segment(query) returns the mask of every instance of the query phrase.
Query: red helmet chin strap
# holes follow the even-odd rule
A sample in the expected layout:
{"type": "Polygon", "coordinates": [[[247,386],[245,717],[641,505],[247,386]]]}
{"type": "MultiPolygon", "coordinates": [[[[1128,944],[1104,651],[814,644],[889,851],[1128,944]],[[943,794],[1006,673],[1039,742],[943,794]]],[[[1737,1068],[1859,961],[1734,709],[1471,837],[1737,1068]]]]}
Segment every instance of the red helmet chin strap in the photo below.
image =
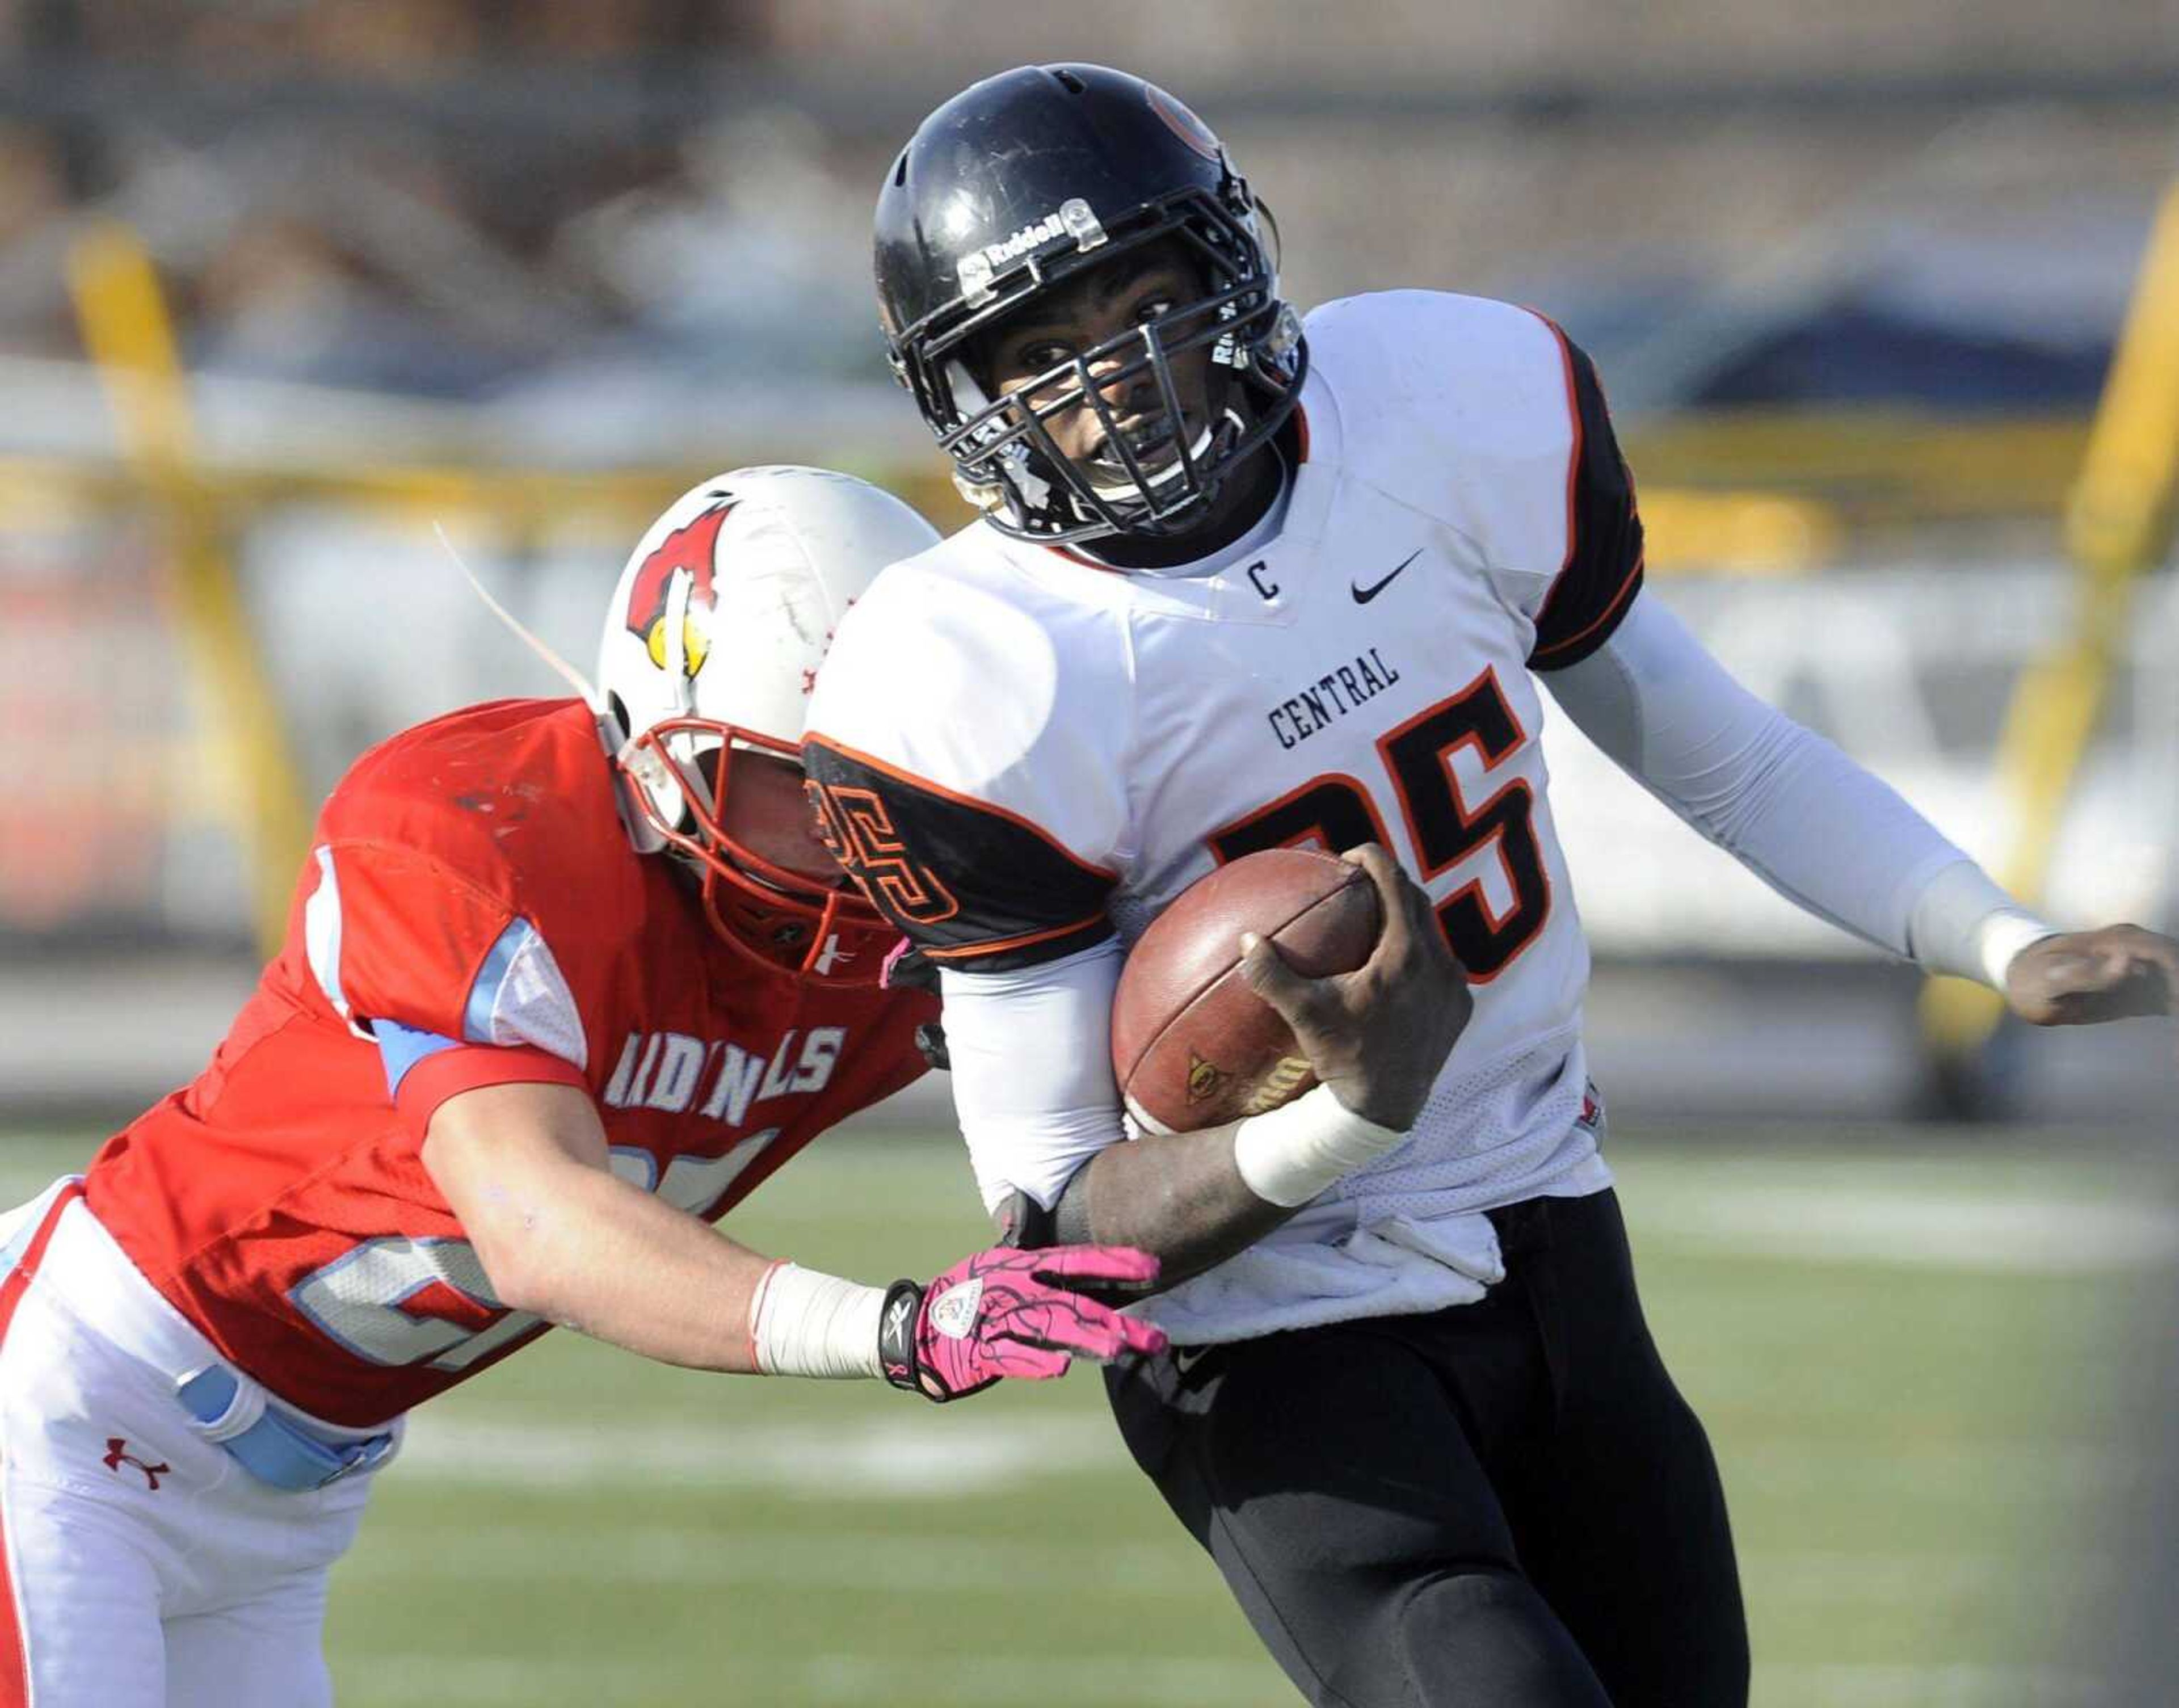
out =
{"type": "Polygon", "coordinates": [[[842,986],[876,986],[881,979],[883,956],[896,934],[843,872],[838,883],[826,884],[766,859],[727,832],[720,820],[731,791],[733,757],[738,746],[799,764],[799,746],[712,720],[685,717],[661,720],[629,741],[640,767],[624,752],[621,763],[646,823],[700,876],[705,914],[723,942],[745,959],[769,970],[787,970],[803,979],[842,986]],[[667,766],[680,788],[687,825],[667,823],[651,792],[641,782],[640,769],[659,761],[667,766]],[[673,755],[666,738],[681,734],[718,742],[716,780],[705,778],[673,755]]]}

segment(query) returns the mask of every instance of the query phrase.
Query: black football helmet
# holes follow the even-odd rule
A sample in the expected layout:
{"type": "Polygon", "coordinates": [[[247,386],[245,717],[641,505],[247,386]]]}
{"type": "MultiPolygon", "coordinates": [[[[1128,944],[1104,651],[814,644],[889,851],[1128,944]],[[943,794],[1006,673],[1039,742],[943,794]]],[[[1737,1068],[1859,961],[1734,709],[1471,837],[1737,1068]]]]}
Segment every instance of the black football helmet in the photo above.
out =
{"type": "Polygon", "coordinates": [[[955,464],[956,485],[1005,533],[1041,541],[1183,534],[1196,523],[1225,474],[1275,434],[1293,410],[1307,365],[1298,318],[1278,296],[1273,228],[1215,135],[1179,101],[1141,79],[1090,64],[1019,68],[972,85],[925,119],[888,173],[875,211],[875,272],[891,365],[955,464]],[[1202,276],[1200,294],[994,398],[970,356],[974,340],[1036,297],[1129,250],[1174,239],[1202,276]],[[1210,346],[1209,425],[1188,436],[1171,365],[1176,354],[1210,346]],[[1117,388],[1150,373],[1169,425],[1122,435],[1100,387],[1117,388]],[[1078,407],[1095,410],[1106,429],[1104,452],[1094,466],[1062,454],[1046,424],[1078,407]],[[1172,446],[1149,463],[1129,442],[1172,446]],[[1118,362],[1092,383],[1093,365],[1118,362]]]}

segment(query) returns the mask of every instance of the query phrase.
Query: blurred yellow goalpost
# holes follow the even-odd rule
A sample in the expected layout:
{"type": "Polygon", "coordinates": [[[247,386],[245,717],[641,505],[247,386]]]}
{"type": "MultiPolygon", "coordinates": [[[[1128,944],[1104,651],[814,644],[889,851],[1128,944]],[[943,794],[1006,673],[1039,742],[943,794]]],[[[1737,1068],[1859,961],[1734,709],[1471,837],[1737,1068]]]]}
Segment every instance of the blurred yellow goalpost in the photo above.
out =
{"type": "Polygon", "coordinates": [[[154,266],[140,238],[124,225],[101,221],[78,239],[69,255],[69,281],[86,349],[101,374],[126,458],[151,501],[168,549],[166,582],[191,693],[212,753],[224,762],[234,829],[247,854],[255,936],[266,956],[276,953],[285,931],[288,894],[306,847],[310,827],[305,794],[287,738],[286,726],[250,625],[216,507],[200,474],[184,371],[154,266]]]}
{"type": "MultiPolygon", "coordinates": [[[[2062,812],[2103,706],[2138,579],[2162,563],[2173,541],[2175,489],[2179,491],[2179,182],[2174,182],[2157,214],[2066,513],[2065,535],[2074,592],[2072,628],[2023,673],[2008,707],[1996,756],[2001,796],[2012,810],[2012,843],[1995,876],[2018,898],[2033,904],[2045,889],[2062,812]]],[[[1925,987],[1920,1008],[1925,1038],[1940,1063],[1962,1064],[1987,1041],[2005,1013],[2001,998],[1981,985],[1941,978],[1925,987]]]]}

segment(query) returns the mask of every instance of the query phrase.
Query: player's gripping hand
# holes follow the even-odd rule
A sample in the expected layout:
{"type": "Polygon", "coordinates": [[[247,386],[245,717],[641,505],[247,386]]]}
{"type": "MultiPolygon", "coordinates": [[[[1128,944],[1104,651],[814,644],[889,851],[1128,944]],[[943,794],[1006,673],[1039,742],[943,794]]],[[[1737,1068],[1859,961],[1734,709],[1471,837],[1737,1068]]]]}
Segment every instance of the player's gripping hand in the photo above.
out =
{"type": "Polygon", "coordinates": [[[1355,972],[1311,980],[1293,971],[1267,938],[1244,935],[1242,976],[1287,1021],[1318,1077],[1349,1112],[1401,1134],[1411,1128],[1474,1008],[1466,975],[1447,945],[1428,897],[1381,847],[1367,843],[1341,856],[1364,870],[1377,888],[1383,925],[1370,958],[1355,972]]]}
{"type": "Polygon", "coordinates": [[[881,1357],[887,1381],[941,1403],[978,1392],[1004,1377],[1040,1379],[1063,1375],[1074,1355],[1108,1361],[1128,1353],[1155,1354],[1167,1344],[1163,1332],[1073,1290],[1086,1284],[1104,1291],[1145,1291],[1157,1277],[1158,1259],[1133,1248],[1076,1245],[1029,1251],[996,1249],[973,1254],[925,1286],[906,1280],[894,1283],[884,1302],[880,1326],[881,1357]]]}
{"type": "Polygon", "coordinates": [[[2135,925],[2120,925],[2090,931],[2061,934],[2032,943],[2014,957],[2006,974],[2006,996],[2013,1013],[2038,1025],[2089,1024],[2132,1017],[2179,1013],[2179,941],[2135,925]]]}

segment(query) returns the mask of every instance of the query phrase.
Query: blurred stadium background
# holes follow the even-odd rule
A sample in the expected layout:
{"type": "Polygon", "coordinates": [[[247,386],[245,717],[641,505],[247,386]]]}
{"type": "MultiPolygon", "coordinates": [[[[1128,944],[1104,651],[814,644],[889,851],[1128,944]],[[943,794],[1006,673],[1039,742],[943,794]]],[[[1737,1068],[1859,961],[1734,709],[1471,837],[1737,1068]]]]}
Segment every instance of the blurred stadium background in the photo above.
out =
{"type": "MultiPolygon", "coordinates": [[[[14,1196],[87,1154],[102,1127],[193,1073],[254,975],[261,920],[283,900],[310,809],[360,746],[455,703],[557,687],[475,601],[431,531],[436,521],[519,615],[584,664],[622,554],[660,505],[698,477],[743,461],[815,460],[885,480],[946,526],[963,516],[922,426],[885,376],[868,294],[867,215],[882,166],[924,111],[972,77],[1029,59],[1102,59],[1153,75],[1203,113],[1278,213],[1296,301],[1417,284],[1516,298],[1552,313],[1596,356],[1644,495],[1654,585],[1748,682],[1874,766],[1965,846],[2067,923],[2179,918],[2179,593],[2169,532],[2179,425],[2179,14],[2175,0],[1880,0],[1311,5],[1292,0],[1050,8],[960,0],[0,0],[0,1181],[14,1196]]],[[[2166,1178],[2179,1088],[2168,1027],[2023,1038],[1798,915],[1556,728],[1558,810],[1599,959],[1593,1038],[1657,1330],[1719,1440],[1743,1544],[1765,1705],[2171,1701],[2172,1473],[2162,1449],[2179,1232],[2166,1178]]],[[[1277,1703],[1291,1696],[1104,1429],[1090,1381],[926,1415],[872,1398],[676,1377],[559,1337],[425,1418],[337,1595],[335,1658],[347,1703],[1277,1703]]],[[[979,1228],[939,1082],[810,1156],[756,1199],[736,1231],[875,1277],[948,1255],[979,1228]]]]}

